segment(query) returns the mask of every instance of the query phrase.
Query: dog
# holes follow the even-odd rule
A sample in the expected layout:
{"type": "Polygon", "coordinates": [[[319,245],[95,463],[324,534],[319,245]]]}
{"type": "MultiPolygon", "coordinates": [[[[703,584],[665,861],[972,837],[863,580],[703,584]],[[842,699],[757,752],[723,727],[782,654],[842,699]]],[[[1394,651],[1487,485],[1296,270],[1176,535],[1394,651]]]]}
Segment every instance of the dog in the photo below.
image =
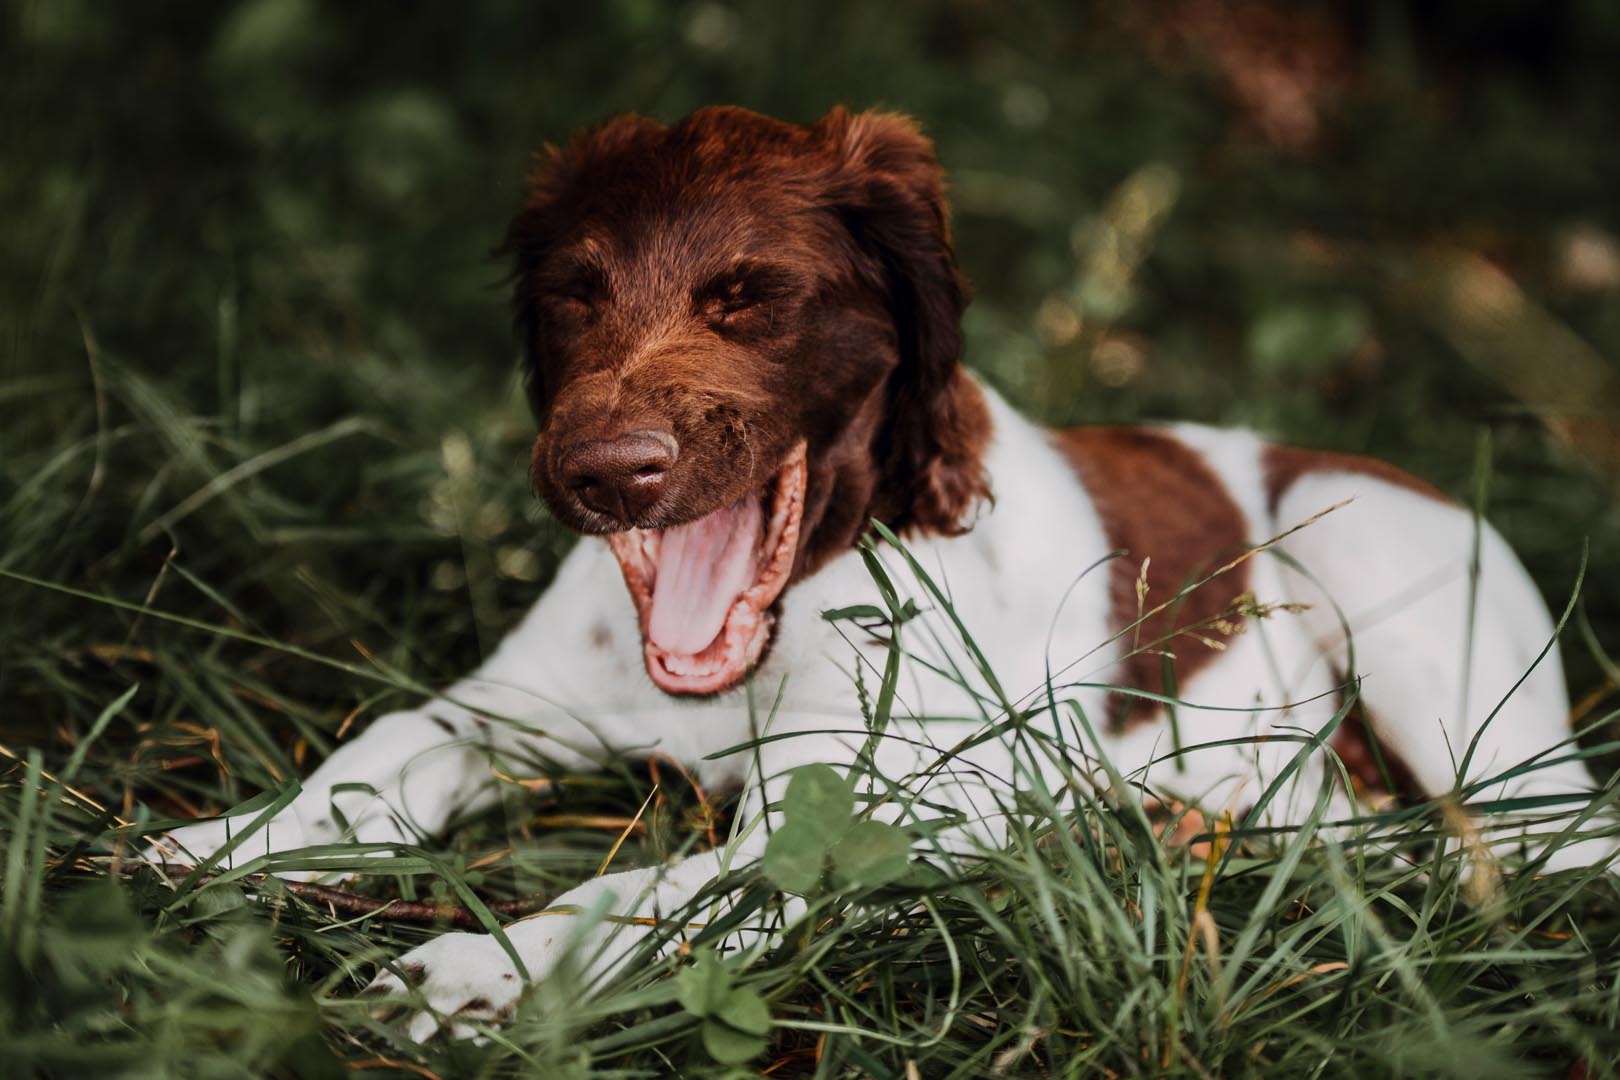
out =
{"type": "MultiPolygon", "coordinates": [[[[1337,718],[1346,679],[1359,672],[1360,721],[1339,724],[1331,745],[1358,780],[1332,786],[1332,812],[1349,817],[1360,788],[1393,771],[1428,797],[1459,790],[1459,761],[1478,782],[1569,740],[1567,697],[1546,605],[1501,536],[1417,479],[1376,460],[1270,445],[1254,433],[1189,425],[1049,431],[1024,418],[960,364],[966,287],[953,253],[942,170],[917,124],[895,113],[834,111],[811,125],[793,125],[737,108],[705,108],[672,125],[627,115],[541,154],[507,238],[527,391],[538,423],[532,483],[555,517],[583,536],[531,612],[478,671],[420,707],[380,717],[318,767],[295,800],[225,857],[226,864],[337,840],[414,845],[496,800],[490,755],[519,754],[580,772],[615,756],[671,755],[708,785],[751,779],[739,812],[773,819],[788,776],[808,762],[851,766],[871,740],[857,698],[901,633],[906,643],[888,728],[869,751],[873,770],[904,787],[927,772],[929,805],[957,812],[956,843],[998,843],[1005,796],[1024,774],[1052,785],[1109,783],[999,738],[965,738],[1023,710],[1022,728],[1076,744],[1162,796],[1242,818],[1300,752],[1301,739],[1337,718]],[[1374,739],[1389,768],[1370,769],[1374,739]]],[[[682,910],[723,868],[759,857],[767,830],[755,827],[728,846],[667,866],[603,875],[557,898],[557,907],[633,918],[518,921],[505,931],[530,978],[543,978],[573,946],[602,974],[628,957],[656,916],[682,910]]],[[[408,1024],[417,1039],[508,1016],[524,984],[512,957],[489,935],[448,932],[407,954],[370,989],[397,995],[410,975],[429,1007],[408,1024]]],[[[1544,768],[1465,789],[1471,799],[1583,793],[1594,785],[1579,763],[1554,760],[1544,768]]],[[[1316,751],[1259,818],[1297,824],[1332,776],[1316,751]]],[[[152,854],[172,863],[218,854],[234,824],[227,818],[176,829],[152,854]]],[[[1588,841],[1556,849],[1563,861],[1596,861],[1588,841]]]]}

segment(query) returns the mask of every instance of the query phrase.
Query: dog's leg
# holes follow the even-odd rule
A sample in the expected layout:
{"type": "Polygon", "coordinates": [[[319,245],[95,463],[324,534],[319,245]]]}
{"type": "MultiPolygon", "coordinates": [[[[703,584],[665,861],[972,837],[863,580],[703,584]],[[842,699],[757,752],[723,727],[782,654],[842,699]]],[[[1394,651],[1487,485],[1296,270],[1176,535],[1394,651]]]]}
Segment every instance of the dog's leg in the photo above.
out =
{"type": "MultiPolygon", "coordinates": [[[[254,859],[345,839],[364,844],[414,843],[442,829],[453,813],[478,809],[489,772],[485,750],[454,735],[434,717],[418,710],[382,716],[363,733],[337,750],[305,783],[297,798],[253,832],[254,813],[207,820],[181,827],[155,838],[147,853],[152,860],[190,866],[211,858],[237,836],[245,836],[219,859],[219,868],[237,867],[254,859]]],[[[288,877],[320,877],[319,869],[287,871],[288,877]]]]}
{"type": "MultiPolygon", "coordinates": [[[[547,910],[506,926],[505,933],[531,981],[551,976],[566,956],[576,960],[587,990],[594,990],[632,958],[652,934],[663,934],[671,943],[689,939],[711,919],[725,916],[735,898],[721,894],[702,910],[694,910],[694,899],[721,874],[729,858],[732,865],[746,866],[762,852],[765,834],[758,829],[728,852],[722,849],[698,853],[679,863],[624,871],[595,878],[559,896],[547,910]]],[[[504,1021],[526,985],[510,955],[494,936],[478,933],[447,932],[403,955],[367,987],[366,993],[388,998],[406,993],[407,986],[394,971],[403,972],[430,1008],[411,1017],[407,1030],[411,1038],[424,1041],[446,1024],[453,1039],[471,1035],[469,1021],[504,1021]]]]}
{"type": "MultiPolygon", "coordinates": [[[[1478,529],[1478,578],[1470,570],[1476,537],[1475,519],[1466,509],[1365,476],[1336,473],[1301,477],[1280,502],[1276,523],[1283,528],[1346,498],[1356,500],[1289,538],[1284,549],[1316,582],[1289,570],[1290,587],[1296,598],[1313,606],[1306,617],[1332,662],[1342,671],[1353,657],[1369,719],[1379,740],[1431,797],[1453,791],[1460,777],[1466,789],[1538,757],[1542,766],[1468,792],[1470,801],[1589,794],[1596,785],[1579,761],[1555,761],[1572,751],[1565,684],[1556,647],[1535,663],[1554,631],[1543,600],[1507,544],[1487,524],[1478,529]],[[1352,631],[1349,645],[1329,597],[1337,602],[1352,631]]],[[[1549,858],[1551,868],[1592,865],[1613,857],[1614,845],[1607,841],[1585,841],[1559,847],[1549,858]]]]}
{"type": "MultiPolygon", "coordinates": [[[[511,923],[504,931],[531,980],[544,979],[570,956],[577,964],[587,990],[596,990],[659,932],[673,945],[731,911],[736,896],[717,891],[711,903],[692,903],[727,868],[745,870],[762,855],[770,835],[784,823],[777,809],[795,769],[808,764],[829,764],[844,773],[862,757],[867,734],[840,717],[783,710],[774,715],[769,741],[758,747],[757,768],[766,781],[750,786],[738,813],[745,826],[728,848],[694,854],[680,863],[603,875],[556,898],[548,912],[511,923]],[[829,734],[830,725],[848,734],[829,734]]],[[[1004,784],[1018,769],[1007,739],[993,739],[972,748],[943,769],[935,768],[945,747],[978,729],[976,724],[949,725],[937,719],[925,723],[896,719],[875,750],[876,760],[860,766],[858,789],[883,796],[890,785],[927,792],[923,817],[935,819],[942,809],[960,811],[964,820],[951,834],[932,836],[926,843],[964,852],[980,845],[1005,843],[1004,784]]],[[[445,1026],[453,1038],[472,1034],[469,1022],[505,1019],[524,987],[515,964],[496,938],[477,933],[447,933],[404,955],[392,966],[414,984],[430,1009],[409,1019],[408,1033],[421,1041],[445,1026]]],[[[790,897],[781,909],[771,905],[743,921],[720,947],[750,944],[790,926],[806,910],[803,902],[790,897]]],[[[874,817],[906,824],[911,818],[910,798],[890,798],[874,810],[874,817]]],[[[394,971],[384,971],[367,992],[390,997],[404,994],[407,986],[394,971]]]]}
{"type": "MultiPolygon", "coordinates": [[[[601,544],[587,540],[565,562],[554,584],[484,666],[440,697],[411,710],[384,715],[340,748],[307,779],[297,799],[222,859],[222,866],[240,865],[252,858],[343,840],[380,844],[415,843],[441,832],[453,818],[489,806],[496,797],[495,762],[543,758],[571,771],[591,769],[613,753],[657,748],[692,761],[710,748],[686,742],[735,738],[736,733],[716,724],[659,725],[648,720],[667,706],[641,675],[640,638],[613,559],[601,544]]],[[[156,840],[148,853],[157,860],[191,865],[214,854],[253,820],[252,814],[184,826],[156,840]]],[[[318,875],[320,870],[293,870],[294,875],[318,875]]]]}

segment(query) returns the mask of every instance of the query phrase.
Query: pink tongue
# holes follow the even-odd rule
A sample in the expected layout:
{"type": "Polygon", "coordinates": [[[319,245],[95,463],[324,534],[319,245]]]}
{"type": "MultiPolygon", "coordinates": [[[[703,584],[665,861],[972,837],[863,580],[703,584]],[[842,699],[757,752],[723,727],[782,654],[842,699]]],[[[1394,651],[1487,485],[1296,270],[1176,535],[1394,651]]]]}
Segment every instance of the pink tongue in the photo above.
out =
{"type": "Polygon", "coordinates": [[[727,615],[741,593],[754,584],[758,574],[757,545],[761,532],[762,514],[758,499],[746,498],[736,505],[710,514],[696,521],[662,531],[648,630],[649,640],[670,653],[693,655],[705,650],[722,631],[727,615]]]}

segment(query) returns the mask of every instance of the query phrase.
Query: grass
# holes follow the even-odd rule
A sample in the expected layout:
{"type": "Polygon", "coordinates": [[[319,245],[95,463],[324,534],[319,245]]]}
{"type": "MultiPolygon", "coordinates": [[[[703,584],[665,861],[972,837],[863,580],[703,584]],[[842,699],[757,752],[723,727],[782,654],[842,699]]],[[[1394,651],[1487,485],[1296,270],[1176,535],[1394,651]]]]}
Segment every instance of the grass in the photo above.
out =
{"type": "MultiPolygon", "coordinates": [[[[894,104],[923,116],[955,178],[959,250],[979,292],[967,325],[970,361],[1031,414],[1056,422],[1172,417],[1251,425],[1304,444],[1381,454],[1466,497],[1482,428],[1492,436],[1488,510],[1556,606],[1571,594],[1586,541],[1592,562],[1561,643],[1587,751],[1607,754],[1620,675],[1620,499],[1573,431],[1612,417],[1620,328],[1614,287],[1577,286],[1560,270],[1570,228],[1614,234],[1613,16],[1583,8],[1555,87],[1479,65],[1467,95],[1392,15],[1366,47],[1372,88],[1337,102],[1331,144],[1302,158],[1248,136],[1206,70],[1157,64],[1117,20],[1042,7],[830,5],[811,20],[765,4],[396,12],[368,8],[263,0],[234,7],[15,5],[0,37],[10,129],[0,159],[10,230],[0,266],[0,657],[0,780],[0,1075],[656,1075],[720,1073],[665,961],[641,966],[585,1005],[565,978],[542,987],[490,1045],[408,1045],[352,998],[377,967],[435,930],[224,877],[170,882],[127,865],[133,831],[278,797],[361,724],[463,674],[522,613],[571,541],[525,490],[528,423],[513,382],[494,244],[533,146],[621,108],[669,117],[720,99],[806,119],[838,101],[894,104]],[[1507,307],[1450,303],[1474,281],[1507,307]],[[1133,254],[1125,276],[1110,276],[1109,251],[1133,254]],[[1432,290],[1455,265],[1461,291],[1432,290]]],[[[1477,904],[1433,842],[1458,826],[1441,804],[1379,822],[1375,846],[1296,833],[1236,847],[1216,868],[1161,843],[1132,798],[1100,799],[1024,785],[1013,844],[950,868],[949,883],[906,881],[816,896],[811,920],[727,977],[769,1002],[771,1075],[1564,1075],[1576,1059],[1601,1076],[1620,1058],[1620,906],[1613,881],[1515,875],[1477,904]]],[[[514,781],[502,806],[429,848],[366,862],[362,894],[460,904],[553,896],[603,865],[651,864],[708,841],[710,811],[677,775],[629,766],[537,794],[514,781]]]]}
{"type": "MultiPolygon", "coordinates": [[[[140,690],[138,683],[107,705],[54,772],[36,750],[6,751],[3,815],[6,1063],[19,1074],[322,1075],[357,1069],[440,1075],[720,1075],[723,1061],[765,1063],[772,1074],[830,1076],[1263,1075],[1537,1075],[1584,1062],[1589,1075],[1606,1075],[1620,1051],[1620,913],[1615,878],[1603,871],[1498,876],[1488,854],[1492,819],[1472,820],[1444,800],[1368,815],[1348,834],[1326,832],[1326,788],[1300,829],[1206,832],[1204,858],[1169,843],[1139,802],[1140,777],[1112,777],[1100,794],[1083,785],[1052,790],[1030,769],[1005,799],[1010,844],[958,854],[926,841],[936,812],[857,766],[856,792],[901,801],[924,854],[890,873],[789,885],[809,901],[802,915],[782,908],[785,874],[746,865],[717,887],[742,893],[737,912],[788,920],[783,934],[750,938],[720,966],[703,956],[725,933],[714,925],[662,958],[649,953],[591,995],[568,971],[543,983],[486,1043],[411,1043],[354,995],[377,965],[435,932],[398,918],[402,904],[360,905],[357,896],[428,901],[442,929],[458,906],[489,928],[499,923],[484,903],[550,894],[602,867],[664,859],[713,839],[714,807],[668,767],[659,784],[634,769],[609,777],[550,775],[558,806],[538,808],[520,783],[501,809],[456,831],[445,848],[387,850],[336,844],[223,872],[165,876],[128,859],[128,844],[157,826],[148,799],[127,817],[81,789],[82,774],[140,690]],[[694,949],[727,988],[769,1010],[768,1038],[716,1043],[684,989],[694,949]],[[336,894],[283,884],[260,870],[317,866],[360,873],[360,884],[336,894]]],[[[1048,732],[1050,714],[1078,736],[1088,723],[1057,687],[997,725],[1025,756],[1059,755],[1070,775],[1090,775],[1099,763],[1048,732]]],[[[1620,836],[1613,788],[1587,806],[1530,809],[1573,835],[1620,836]]],[[[213,729],[212,773],[274,751],[251,724],[213,729]]],[[[874,738],[883,738],[899,665],[888,664],[867,705],[874,738]]],[[[264,821],[297,792],[285,782],[237,808],[264,821]]],[[[702,921],[707,896],[669,917],[665,940],[702,921]]],[[[1328,729],[1299,736],[1301,757],[1318,749],[1353,703],[1353,693],[1328,729]]],[[[953,614],[898,610],[951,633],[953,614]]],[[[818,806],[788,794],[788,828],[818,806]]],[[[243,633],[192,624],[202,640],[242,640],[243,633]]],[[[387,684],[391,676],[350,666],[344,677],[387,684]]],[[[975,653],[970,634],[957,628],[956,652],[975,653]]],[[[142,739],[133,763],[158,753],[142,739]]],[[[185,789],[183,758],[169,782],[185,789]]]]}

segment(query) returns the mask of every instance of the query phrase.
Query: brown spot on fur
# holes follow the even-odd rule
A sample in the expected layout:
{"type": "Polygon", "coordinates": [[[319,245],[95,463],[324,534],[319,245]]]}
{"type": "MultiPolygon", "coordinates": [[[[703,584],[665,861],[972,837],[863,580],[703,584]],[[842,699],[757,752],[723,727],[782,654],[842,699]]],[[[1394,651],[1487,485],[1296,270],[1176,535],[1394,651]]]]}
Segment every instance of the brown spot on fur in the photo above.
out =
{"type": "MultiPolygon", "coordinates": [[[[1110,545],[1128,553],[1111,564],[1111,624],[1116,631],[1134,624],[1143,615],[1170,600],[1170,604],[1127,633],[1123,641],[1127,653],[1117,678],[1122,686],[1159,693],[1184,684],[1219,653],[1203,639],[1219,641],[1224,631],[1214,625],[1249,589],[1246,563],[1211,579],[1175,601],[1176,595],[1246,549],[1249,539],[1244,513],[1199,454],[1174,437],[1148,429],[1097,427],[1058,431],[1054,440],[1075,469],[1097,509],[1110,545]],[[1137,587],[1144,560],[1148,560],[1146,597],[1139,610],[1137,587]],[[1173,667],[1174,684],[1167,683],[1166,667],[1173,667]]],[[[1112,719],[1121,724],[1148,719],[1161,710],[1156,702],[1119,694],[1112,719]]]]}
{"type": "Polygon", "coordinates": [[[1267,445],[1262,452],[1262,474],[1269,512],[1275,514],[1281,499],[1302,475],[1326,473],[1348,473],[1369,476],[1409,491],[1444,501],[1448,498],[1428,483],[1390,464],[1377,459],[1347,453],[1313,450],[1281,445],[1267,445]]]}
{"type": "Polygon", "coordinates": [[[1339,757],[1349,773],[1358,798],[1392,795],[1401,799],[1414,799],[1423,797],[1422,789],[1403,762],[1394,755],[1388,746],[1378,740],[1362,703],[1358,701],[1329,739],[1329,745],[1339,757]],[[1383,770],[1379,766],[1379,756],[1383,762],[1383,770]]]}
{"type": "Polygon", "coordinates": [[[592,626],[590,634],[591,647],[599,651],[606,651],[612,643],[611,631],[604,623],[598,622],[592,626]]]}

